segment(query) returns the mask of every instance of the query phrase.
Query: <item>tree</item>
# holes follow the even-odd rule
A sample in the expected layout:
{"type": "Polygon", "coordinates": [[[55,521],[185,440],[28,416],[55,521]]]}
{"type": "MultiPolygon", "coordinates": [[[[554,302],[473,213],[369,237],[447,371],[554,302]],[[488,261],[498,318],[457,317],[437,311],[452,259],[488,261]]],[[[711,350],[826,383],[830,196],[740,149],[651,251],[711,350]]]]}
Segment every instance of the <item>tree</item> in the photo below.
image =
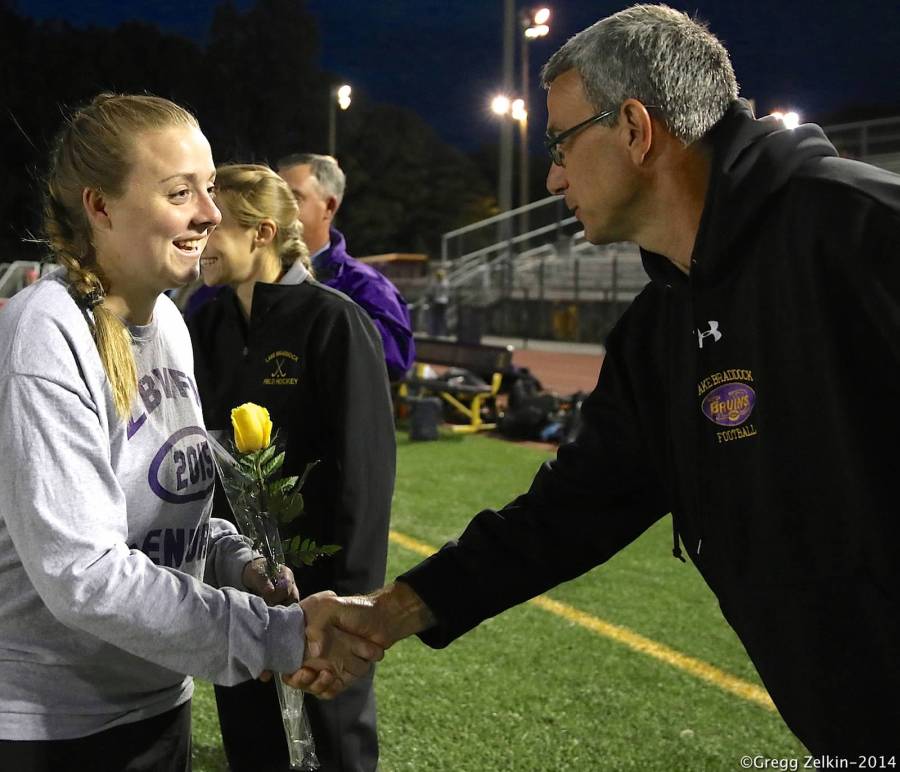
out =
{"type": "MultiPolygon", "coordinates": [[[[41,197],[51,141],[67,114],[101,91],[148,92],[175,100],[193,110],[211,143],[217,162],[275,161],[286,152],[325,150],[330,89],[337,79],[317,66],[319,31],[303,0],[261,0],[242,13],[228,0],[216,9],[207,47],[142,22],[127,22],[115,28],[76,28],[61,20],[37,23],[18,14],[10,0],[0,0],[0,86],[6,99],[0,121],[0,145],[6,164],[4,185],[0,187],[1,246],[4,259],[38,256],[38,247],[22,242],[26,235],[39,232],[41,197]]],[[[356,254],[402,251],[437,252],[441,233],[492,213],[493,199],[488,183],[470,159],[447,145],[413,112],[389,106],[368,105],[364,94],[355,98],[352,111],[341,116],[341,162],[348,174],[349,188],[340,221],[356,254]]]]}
{"type": "Polygon", "coordinates": [[[315,63],[318,51],[318,29],[314,18],[306,11],[304,0],[261,0],[242,14],[229,2],[219,6],[214,17],[206,55],[208,82],[200,98],[199,117],[212,143],[216,159],[248,161],[269,159],[273,164],[279,155],[294,147],[308,147],[324,135],[328,87],[325,76],[315,63]]]}
{"type": "Polygon", "coordinates": [[[355,253],[418,252],[438,254],[441,233],[490,215],[494,201],[487,182],[474,163],[461,152],[444,144],[430,127],[411,111],[391,106],[370,106],[362,103],[346,115],[348,124],[340,159],[348,177],[348,189],[340,215],[340,222],[355,253]]]}

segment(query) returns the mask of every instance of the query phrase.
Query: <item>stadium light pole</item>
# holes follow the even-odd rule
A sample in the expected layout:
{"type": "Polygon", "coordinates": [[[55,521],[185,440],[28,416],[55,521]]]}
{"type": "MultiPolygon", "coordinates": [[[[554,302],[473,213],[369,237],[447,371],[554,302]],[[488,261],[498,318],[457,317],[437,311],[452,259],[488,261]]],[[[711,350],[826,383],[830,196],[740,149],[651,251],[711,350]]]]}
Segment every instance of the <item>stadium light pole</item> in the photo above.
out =
{"type": "MultiPolygon", "coordinates": [[[[530,103],[529,43],[550,33],[548,23],[551,12],[547,7],[523,12],[520,17],[523,34],[521,45],[521,95],[525,101],[520,111],[520,116],[512,115],[519,123],[520,134],[519,195],[519,205],[523,207],[530,203],[530,162],[527,116],[530,103]]],[[[528,213],[523,213],[521,219],[522,232],[527,232],[529,228],[528,213]]]]}
{"type": "Polygon", "coordinates": [[[328,151],[329,155],[336,156],[337,134],[337,106],[343,111],[348,109],[351,103],[351,87],[346,84],[331,89],[329,97],[329,122],[328,151]]]}
{"type": "MultiPolygon", "coordinates": [[[[512,122],[502,120],[500,130],[498,198],[499,211],[506,212],[513,207],[513,182],[514,134],[512,122]]],[[[515,38],[516,16],[516,0],[504,0],[504,14],[503,37],[502,86],[504,94],[509,95],[515,90],[515,38]]],[[[501,238],[508,238],[505,219],[501,226],[501,238]]]]}
{"type": "MultiPolygon", "coordinates": [[[[518,97],[511,104],[511,118],[519,124],[520,156],[520,206],[524,206],[529,203],[529,166],[528,143],[528,119],[527,100],[518,97]]],[[[523,215],[525,225],[527,230],[527,215],[523,215]]]]}

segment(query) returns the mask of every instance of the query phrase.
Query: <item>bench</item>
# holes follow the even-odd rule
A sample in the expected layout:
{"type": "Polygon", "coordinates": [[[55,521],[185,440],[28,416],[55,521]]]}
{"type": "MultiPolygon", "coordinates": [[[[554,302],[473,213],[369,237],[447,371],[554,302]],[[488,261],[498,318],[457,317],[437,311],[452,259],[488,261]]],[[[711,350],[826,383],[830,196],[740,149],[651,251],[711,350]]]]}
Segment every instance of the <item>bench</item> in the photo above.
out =
{"type": "Polygon", "coordinates": [[[412,373],[402,381],[400,392],[401,397],[436,395],[450,405],[467,420],[466,424],[453,426],[455,432],[473,432],[494,429],[496,424],[482,422],[481,410],[485,401],[496,397],[501,385],[503,376],[512,366],[513,347],[465,343],[444,339],[415,336],[416,360],[412,373]],[[478,384],[464,384],[451,382],[444,377],[426,377],[425,365],[462,368],[469,371],[483,380],[478,384]]]}

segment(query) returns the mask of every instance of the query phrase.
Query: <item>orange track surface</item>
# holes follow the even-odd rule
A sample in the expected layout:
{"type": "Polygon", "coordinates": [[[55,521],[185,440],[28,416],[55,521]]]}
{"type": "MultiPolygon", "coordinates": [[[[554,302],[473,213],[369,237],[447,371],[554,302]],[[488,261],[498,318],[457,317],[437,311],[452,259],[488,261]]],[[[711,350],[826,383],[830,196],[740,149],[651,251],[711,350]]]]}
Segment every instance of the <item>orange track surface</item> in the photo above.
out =
{"type": "Polygon", "coordinates": [[[517,367],[527,367],[538,379],[546,390],[566,396],[577,391],[590,392],[595,387],[603,355],[593,354],[567,353],[515,348],[513,362],[517,367]]]}

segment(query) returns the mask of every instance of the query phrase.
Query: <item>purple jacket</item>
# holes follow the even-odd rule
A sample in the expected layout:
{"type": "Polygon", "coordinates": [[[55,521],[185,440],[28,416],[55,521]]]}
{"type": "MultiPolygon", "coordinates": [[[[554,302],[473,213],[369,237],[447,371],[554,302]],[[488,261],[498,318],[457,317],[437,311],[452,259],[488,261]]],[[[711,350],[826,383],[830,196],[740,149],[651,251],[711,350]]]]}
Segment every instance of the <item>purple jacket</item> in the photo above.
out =
{"type": "Polygon", "coordinates": [[[412,366],[415,356],[415,351],[411,321],[406,302],[394,285],[380,272],[348,255],[344,236],[336,229],[330,228],[330,247],[314,257],[313,267],[316,280],[345,294],[365,310],[372,319],[382,338],[388,374],[392,381],[402,378],[412,366]]]}

